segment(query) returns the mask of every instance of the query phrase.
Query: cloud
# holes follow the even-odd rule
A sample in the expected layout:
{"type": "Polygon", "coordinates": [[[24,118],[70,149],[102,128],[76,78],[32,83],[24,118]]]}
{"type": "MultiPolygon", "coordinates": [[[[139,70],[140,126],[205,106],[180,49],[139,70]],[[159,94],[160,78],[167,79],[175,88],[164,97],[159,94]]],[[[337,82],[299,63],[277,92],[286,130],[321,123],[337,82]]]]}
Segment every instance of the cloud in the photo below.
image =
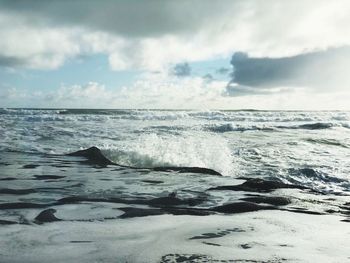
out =
{"type": "Polygon", "coordinates": [[[2,9],[11,12],[33,18],[35,24],[48,23],[51,25],[76,26],[81,26],[89,28],[93,30],[110,32],[110,33],[134,38],[147,37],[158,37],[167,34],[191,34],[195,31],[201,29],[203,25],[210,24],[209,18],[214,20],[221,17],[222,14],[228,14],[226,10],[227,6],[234,7],[238,7],[242,5],[241,1],[233,1],[224,0],[220,5],[207,0],[201,1],[197,0],[185,1],[171,1],[167,0],[163,1],[156,0],[142,1],[107,0],[103,1],[87,0],[64,1],[58,0],[43,1],[29,0],[3,0],[1,4],[2,9]]]}
{"type": "Polygon", "coordinates": [[[212,80],[208,81],[201,77],[192,77],[180,78],[168,73],[161,72],[156,74],[146,73],[134,83],[121,89],[116,89],[112,87],[106,87],[101,83],[91,82],[84,84],[78,84],[70,86],[62,86],[54,90],[22,90],[9,87],[0,88],[0,106],[5,107],[79,108],[115,108],[178,109],[245,109],[249,108],[279,110],[335,110],[349,110],[350,93],[344,90],[338,90],[333,92],[315,93],[307,89],[289,89],[278,92],[268,89],[260,93],[252,93],[247,96],[231,96],[225,95],[227,83],[223,81],[212,80]]]}
{"type": "Polygon", "coordinates": [[[46,69],[59,68],[68,59],[81,55],[101,53],[108,55],[111,68],[115,70],[132,69],[159,70],[166,66],[184,61],[192,62],[218,57],[227,56],[238,50],[245,52],[254,57],[273,57],[294,56],[315,49],[319,49],[350,44],[350,16],[350,3],[346,0],[329,1],[325,0],[286,1],[272,0],[265,1],[255,0],[231,0],[213,1],[209,0],[149,1],[104,1],[82,0],[70,1],[2,0],[0,4],[0,57],[12,59],[3,61],[2,65],[46,69]]]}
{"type": "Polygon", "coordinates": [[[124,47],[124,42],[119,38],[100,32],[92,32],[82,28],[74,27],[69,28],[65,27],[44,25],[39,26],[31,23],[26,16],[21,16],[13,14],[5,14],[0,11],[0,66],[7,67],[20,67],[38,69],[54,69],[63,65],[66,59],[82,55],[89,55],[98,53],[109,52],[124,47]]]}
{"type": "Polygon", "coordinates": [[[284,91],[296,88],[309,88],[319,92],[320,91],[330,90],[347,89],[350,83],[350,78],[347,70],[350,66],[350,47],[343,47],[339,48],[333,48],[322,51],[312,52],[289,57],[273,58],[266,57],[262,58],[249,57],[246,53],[238,52],[233,55],[231,62],[233,69],[233,79],[227,89],[228,95],[265,94],[284,91]]]}
{"type": "Polygon", "coordinates": [[[279,87],[261,88],[263,87],[257,88],[248,86],[240,85],[236,83],[230,83],[226,88],[224,92],[223,91],[223,96],[229,96],[233,97],[238,96],[262,95],[266,95],[281,94],[285,93],[290,92],[293,90],[291,87],[279,87]]]}
{"type": "Polygon", "coordinates": [[[101,54],[107,55],[111,70],[142,69],[144,74],[134,83],[125,87],[105,87],[102,83],[92,82],[70,86],[64,86],[48,91],[2,88],[0,94],[1,105],[56,107],[72,107],[151,108],[244,108],[281,109],[315,109],[321,105],[326,109],[348,107],[349,93],[346,89],[350,86],[348,74],[350,51],[350,4],[348,0],[302,0],[290,1],[270,0],[224,0],[220,1],[204,0],[159,0],[141,1],[107,0],[103,1],[87,0],[64,1],[58,0],[45,1],[29,0],[1,0],[0,5],[0,66],[15,72],[17,68],[52,70],[62,66],[67,60],[101,54]],[[231,68],[223,68],[204,77],[191,76],[191,62],[230,57],[235,52],[232,60],[234,78],[228,86],[226,81],[219,81],[220,76],[230,73],[231,68]]]}
{"type": "Polygon", "coordinates": [[[220,81],[207,81],[200,77],[190,77],[184,78],[175,76],[166,72],[160,72],[156,73],[145,73],[136,81],[132,84],[121,89],[112,87],[106,88],[103,84],[95,82],[89,82],[83,85],[79,84],[68,86],[62,86],[54,90],[48,90],[44,91],[36,90],[19,90],[7,88],[0,94],[0,104],[6,107],[10,107],[16,104],[18,108],[25,106],[29,107],[82,108],[174,108],[182,109],[195,108],[210,108],[214,102],[216,106],[220,104],[219,99],[226,86],[226,82],[220,81]]]}
{"type": "Polygon", "coordinates": [[[182,63],[175,65],[175,67],[173,69],[173,73],[175,76],[182,77],[190,76],[191,74],[191,68],[188,63],[182,63]]]}
{"type": "Polygon", "coordinates": [[[0,86],[0,100],[8,100],[19,97],[19,95],[16,88],[12,87],[0,86]]]}
{"type": "Polygon", "coordinates": [[[98,108],[102,108],[107,107],[104,105],[111,105],[117,94],[110,90],[107,90],[104,85],[96,82],[89,82],[83,85],[62,86],[57,90],[42,95],[34,99],[38,100],[42,99],[51,105],[55,105],[58,107],[85,108],[87,107],[98,108]]]}
{"type": "Polygon", "coordinates": [[[6,56],[0,56],[0,66],[9,67],[15,67],[20,66],[25,64],[25,61],[22,60],[16,57],[6,56]]]}

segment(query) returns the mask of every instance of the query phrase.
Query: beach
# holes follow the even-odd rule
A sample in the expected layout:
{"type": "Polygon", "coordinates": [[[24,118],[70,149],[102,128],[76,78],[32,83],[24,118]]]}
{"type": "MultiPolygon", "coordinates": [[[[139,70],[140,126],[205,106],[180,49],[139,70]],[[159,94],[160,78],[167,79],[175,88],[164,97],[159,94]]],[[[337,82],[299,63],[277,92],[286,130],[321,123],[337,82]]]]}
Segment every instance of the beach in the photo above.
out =
{"type": "Polygon", "coordinates": [[[350,211],[349,194],[349,151],[350,143],[348,135],[350,113],[342,111],[313,112],[293,111],[209,111],[115,110],[22,109],[2,109],[0,113],[1,124],[0,167],[0,262],[47,262],[48,257],[53,262],[307,262],[347,262],[350,256],[347,250],[350,241],[348,228],[350,211]]]}

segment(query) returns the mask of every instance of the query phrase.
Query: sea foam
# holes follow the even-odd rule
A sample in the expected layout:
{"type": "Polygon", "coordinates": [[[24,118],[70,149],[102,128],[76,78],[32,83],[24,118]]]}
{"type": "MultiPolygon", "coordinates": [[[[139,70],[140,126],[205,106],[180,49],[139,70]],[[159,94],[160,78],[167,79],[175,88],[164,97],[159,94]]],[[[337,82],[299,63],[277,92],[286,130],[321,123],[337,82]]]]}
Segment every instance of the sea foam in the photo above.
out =
{"type": "Polygon", "coordinates": [[[178,137],[172,135],[162,136],[155,134],[146,134],[133,141],[120,145],[105,145],[103,148],[104,153],[113,161],[120,164],[138,167],[173,166],[191,166],[209,168],[213,169],[225,175],[230,175],[234,169],[234,164],[232,161],[232,154],[227,141],[223,138],[213,136],[207,137],[202,135],[178,137]]]}

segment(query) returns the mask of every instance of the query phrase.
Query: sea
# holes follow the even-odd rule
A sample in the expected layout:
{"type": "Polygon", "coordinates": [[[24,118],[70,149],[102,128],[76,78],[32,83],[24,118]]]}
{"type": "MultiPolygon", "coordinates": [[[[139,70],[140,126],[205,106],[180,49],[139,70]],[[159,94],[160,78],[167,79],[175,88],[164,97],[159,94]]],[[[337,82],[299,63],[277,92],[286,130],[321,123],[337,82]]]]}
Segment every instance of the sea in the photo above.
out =
{"type": "Polygon", "coordinates": [[[48,258],[53,262],[316,262],[350,262],[348,248],[350,244],[350,111],[284,111],[230,110],[56,109],[19,109],[1,108],[0,113],[0,262],[48,262],[48,258]],[[71,156],[67,154],[95,146],[114,164],[104,167],[85,162],[83,157],[71,156]],[[272,189],[232,187],[217,191],[222,186],[241,185],[247,182],[278,182],[279,186],[272,189]],[[170,167],[199,167],[214,170],[220,175],[177,170],[170,167]],[[237,204],[250,205],[255,208],[226,211],[227,205],[237,204]],[[276,203],[273,198],[286,202],[276,203]]]}

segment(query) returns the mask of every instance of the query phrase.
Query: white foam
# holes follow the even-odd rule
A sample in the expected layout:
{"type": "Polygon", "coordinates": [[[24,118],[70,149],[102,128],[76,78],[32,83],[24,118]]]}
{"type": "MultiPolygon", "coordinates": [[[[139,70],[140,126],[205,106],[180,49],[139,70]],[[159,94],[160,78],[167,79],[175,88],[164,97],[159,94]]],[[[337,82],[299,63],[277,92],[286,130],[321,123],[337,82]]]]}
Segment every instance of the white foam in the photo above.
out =
{"type": "Polygon", "coordinates": [[[105,146],[104,151],[113,161],[120,164],[141,167],[170,166],[192,166],[210,168],[227,175],[232,175],[234,168],[233,157],[230,149],[228,143],[225,138],[217,136],[212,136],[208,137],[205,133],[198,133],[195,135],[181,137],[172,135],[161,136],[156,134],[144,134],[140,136],[134,141],[128,142],[123,145],[105,146]]]}
{"type": "Polygon", "coordinates": [[[47,262],[48,258],[52,262],[133,262],[138,263],[159,262],[162,256],[175,253],[184,254],[203,254],[218,260],[232,260],[281,262],[283,257],[289,262],[348,262],[349,231],[345,226],[349,223],[340,222],[340,216],[314,216],[277,211],[261,211],[231,216],[224,216],[220,215],[200,217],[186,216],[171,216],[167,215],[100,222],[56,222],[39,226],[29,225],[15,225],[0,228],[0,261],[9,263],[20,262],[47,262]],[[220,231],[235,228],[243,229],[241,232],[232,232],[222,237],[207,239],[190,239],[191,237],[201,235],[205,233],[215,233],[220,231]],[[241,245],[249,245],[250,249],[243,249],[241,245]],[[209,245],[202,242],[214,243],[218,245],[209,245]],[[71,241],[82,241],[77,243],[71,241]]]}

